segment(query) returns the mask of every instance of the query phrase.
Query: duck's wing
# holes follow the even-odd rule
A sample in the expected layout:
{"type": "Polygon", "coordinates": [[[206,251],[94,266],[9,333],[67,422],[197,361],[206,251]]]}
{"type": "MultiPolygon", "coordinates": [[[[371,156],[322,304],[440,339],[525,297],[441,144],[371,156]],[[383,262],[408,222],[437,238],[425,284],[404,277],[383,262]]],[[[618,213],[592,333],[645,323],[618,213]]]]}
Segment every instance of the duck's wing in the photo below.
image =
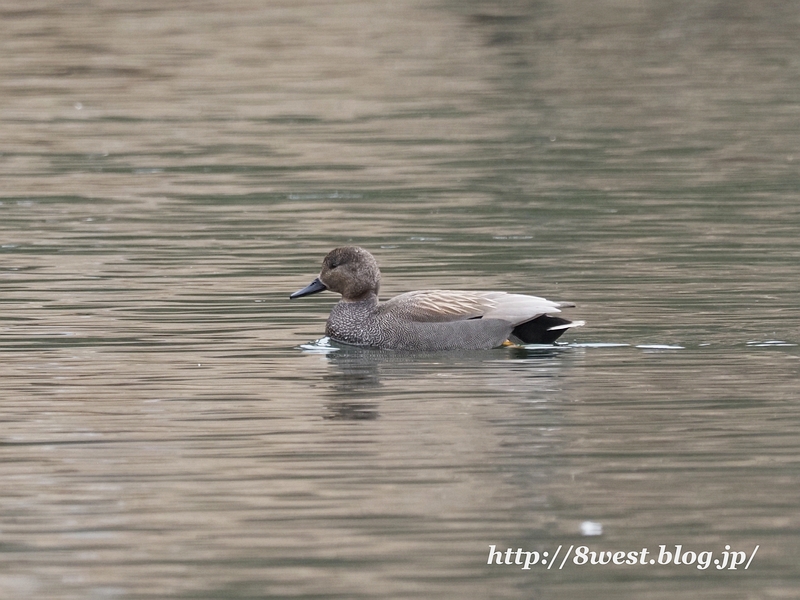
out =
{"type": "Polygon", "coordinates": [[[540,297],[500,292],[482,291],[422,290],[402,294],[391,299],[381,305],[382,309],[391,314],[401,314],[409,320],[427,322],[442,322],[481,318],[492,318],[504,320],[515,325],[532,319],[542,314],[560,312],[559,307],[570,305],[550,301],[540,297]]]}

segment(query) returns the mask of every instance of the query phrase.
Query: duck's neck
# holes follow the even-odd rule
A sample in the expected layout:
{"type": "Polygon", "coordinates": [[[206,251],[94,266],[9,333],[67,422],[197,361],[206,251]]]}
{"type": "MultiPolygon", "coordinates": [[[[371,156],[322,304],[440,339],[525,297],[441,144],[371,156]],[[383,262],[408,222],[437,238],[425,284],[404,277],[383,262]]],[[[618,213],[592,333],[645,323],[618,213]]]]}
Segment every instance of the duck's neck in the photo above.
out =
{"type": "Polygon", "coordinates": [[[372,307],[377,305],[379,301],[377,293],[370,291],[358,297],[354,298],[346,298],[342,297],[340,301],[341,302],[349,304],[361,304],[368,307],[372,307]]]}

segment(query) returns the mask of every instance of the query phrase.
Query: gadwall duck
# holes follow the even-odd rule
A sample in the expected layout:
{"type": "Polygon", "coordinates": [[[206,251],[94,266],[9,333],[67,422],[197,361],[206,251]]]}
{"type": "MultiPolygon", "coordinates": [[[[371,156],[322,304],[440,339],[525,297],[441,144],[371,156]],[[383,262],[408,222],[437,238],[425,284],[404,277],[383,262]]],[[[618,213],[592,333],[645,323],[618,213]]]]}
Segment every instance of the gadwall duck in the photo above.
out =
{"type": "Polygon", "coordinates": [[[540,297],[491,291],[424,290],[404,293],[382,303],[378,300],[380,273],[377,261],[369,252],[359,247],[342,247],[332,250],[325,258],[319,276],[308,286],[290,295],[293,299],[328,290],[341,294],[342,298],[332,309],[326,325],[326,335],[335,341],[351,345],[376,347],[386,349],[428,351],[463,349],[488,349],[504,345],[508,340],[529,344],[551,344],[568,328],[583,325],[583,322],[573,322],[550,315],[574,304],[553,302],[540,297]]]}

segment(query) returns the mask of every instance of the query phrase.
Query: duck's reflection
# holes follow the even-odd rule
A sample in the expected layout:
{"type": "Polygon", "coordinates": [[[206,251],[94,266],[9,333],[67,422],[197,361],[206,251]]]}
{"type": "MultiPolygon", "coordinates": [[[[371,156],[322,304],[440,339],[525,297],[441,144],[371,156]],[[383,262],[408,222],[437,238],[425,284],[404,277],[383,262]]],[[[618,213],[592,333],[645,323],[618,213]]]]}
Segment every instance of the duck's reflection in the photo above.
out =
{"type": "Polygon", "coordinates": [[[430,378],[441,379],[464,373],[465,368],[470,374],[489,365],[487,385],[494,387],[491,381],[500,386],[528,389],[546,381],[560,365],[561,355],[571,348],[564,346],[517,347],[487,351],[472,351],[455,354],[448,352],[403,352],[334,344],[328,339],[320,341],[326,350],[325,359],[330,368],[323,379],[326,383],[326,393],[331,400],[326,404],[326,419],[341,420],[374,420],[380,416],[376,399],[384,396],[385,381],[406,380],[408,389],[421,386],[421,393],[431,385],[438,385],[430,378]],[[497,361],[515,368],[501,369],[503,380],[498,380],[497,361]],[[536,375],[528,369],[518,370],[519,365],[533,362],[536,375]]]}
{"type": "Polygon", "coordinates": [[[331,368],[323,379],[328,385],[328,393],[332,400],[325,405],[328,411],[324,418],[335,420],[350,420],[357,421],[378,419],[377,403],[372,400],[382,386],[378,359],[374,355],[374,350],[343,346],[338,351],[327,354],[327,361],[331,368]]]}

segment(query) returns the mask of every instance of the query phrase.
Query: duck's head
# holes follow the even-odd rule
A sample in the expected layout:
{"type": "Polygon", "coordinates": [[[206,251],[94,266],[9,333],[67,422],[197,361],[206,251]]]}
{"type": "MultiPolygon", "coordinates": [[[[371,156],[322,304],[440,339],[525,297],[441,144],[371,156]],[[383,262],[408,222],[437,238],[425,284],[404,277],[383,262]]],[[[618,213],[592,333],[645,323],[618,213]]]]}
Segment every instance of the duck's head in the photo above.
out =
{"type": "Polygon", "coordinates": [[[380,285],[380,271],[376,260],[370,253],[362,248],[353,246],[335,248],[324,258],[321,272],[317,278],[306,287],[290,295],[290,300],[327,290],[340,293],[345,301],[361,301],[372,295],[377,296],[380,285]]]}

